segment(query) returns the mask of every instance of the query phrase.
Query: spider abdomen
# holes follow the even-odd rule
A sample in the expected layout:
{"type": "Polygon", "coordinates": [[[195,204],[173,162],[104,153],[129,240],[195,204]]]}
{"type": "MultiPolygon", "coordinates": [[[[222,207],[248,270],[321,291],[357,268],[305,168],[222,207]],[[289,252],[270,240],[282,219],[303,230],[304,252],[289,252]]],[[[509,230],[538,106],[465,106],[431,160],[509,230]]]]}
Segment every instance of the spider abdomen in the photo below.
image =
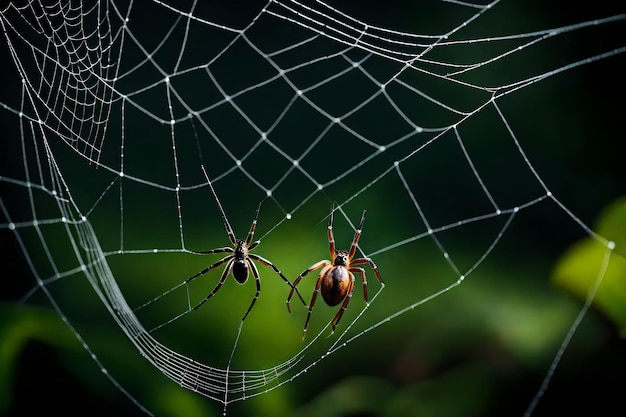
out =
{"type": "Polygon", "coordinates": [[[232,269],[232,274],[234,278],[238,283],[242,284],[246,282],[248,278],[248,265],[245,260],[237,259],[233,262],[232,269]]]}
{"type": "Polygon", "coordinates": [[[321,293],[324,300],[329,306],[333,306],[337,305],[344,300],[349,290],[351,278],[347,269],[341,266],[335,266],[322,278],[321,287],[321,293]]]}

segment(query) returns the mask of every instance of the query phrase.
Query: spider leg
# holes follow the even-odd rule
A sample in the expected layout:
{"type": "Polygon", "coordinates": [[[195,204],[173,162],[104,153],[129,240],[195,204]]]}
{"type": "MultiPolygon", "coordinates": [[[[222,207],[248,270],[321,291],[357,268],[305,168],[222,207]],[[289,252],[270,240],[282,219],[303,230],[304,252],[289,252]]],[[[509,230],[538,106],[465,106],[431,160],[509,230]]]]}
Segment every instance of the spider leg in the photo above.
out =
{"type": "Polygon", "coordinates": [[[256,210],[255,215],[250,228],[248,235],[246,239],[246,245],[250,251],[251,248],[252,250],[252,247],[250,247],[250,243],[252,242],[255,231],[257,224],[257,220],[261,205],[261,203],[259,203],[259,205],[256,210]]]}
{"type": "Polygon", "coordinates": [[[369,304],[368,298],[366,274],[364,269],[359,267],[354,267],[356,268],[351,268],[350,267],[349,272],[356,273],[360,274],[361,276],[363,288],[363,294],[366,304],[369,304]]]}
{"type": "Polygon", "coordinates": [[[228,252],[234,252],[233,248],[229,247],[221,247],[223,248],[218,248],[206,251],[190,251],[191,253],[204,255],[205,254],[210,254],[228,252]]]}
{"type": "MultiPolygon", "coordinates": [[[[205,268],[196,274],[189,278],[184,281],[184,285],[192,281],[198,277],[205,274],[211,270],[221,265],[227,261],[234,259],[234,255],[230,255],[220,260],[205,268]]],[[[232,252],[232,248],[221,248],[224,249],[228,249],[228,251],[232,252]]],[[[207,252],[199,252],[202,253],[217,253],[215,252],[209,251],[207,252]]],[[[219,250],[219,252],[224,252],[223,250],[219,250]]],[[[226,269],[228,269],[228,265],[227,267],[226,269]]]]}
{"type": "MultiPolygon", "coordinates": [[[[217,264],[222,264],[225,260],[230,259],[227,264],[223,271],[219,281],[212,291],[201,301],[195,306],[189,312],[197,310],[200,307],[214,295],[215,295],[224,283],[230,272],[231,272],[234,261],[234,257],[231,256],[223,259],[223,260],[217,262],[217,264]]],[[[197,273],[197,275],[189,279],[188,281],[195,277],[201,275],[197,273]]],[[[211,267],[205,269],[208,271],[211,267]]]]}
{"type": "MultiPolygon", "coordinates": [[[[287,307],[289,312],[291,312],[290,305],[290,301],[292,297],[295,289],[297,291],[296,287],[302,278],[307,275],[307,274],[324,266],[330,266],[331,262],[327,260],[322,260],[313,265],[302,272],[296,279],[293,284],[287,299],[287,307]]],[[[299,293],[298,291],[298,295],[300,295],[299,293]]],[[[305,304],[306,307],[306,303],[305,304]]]]}
{"type": "Polygon", "coordinates": [[[302,337],[303,341],[305,338],[313,308],[315,304],[318,295],[320,291],[320,289],[324,276],[333,265],[328,264],[323,268],[318,277],[311,299],[308,309],[307,319],[306,319],[303,331],[302,337]]]}
{"type": "Polygon", "coordinates": [[[330,215],[328,229],[328,230],[329,251],[331,259],[334,259],[335,253],[335,243],[332,229],[332,225],[334,217],[334,207],[330,215]]]}
{"type": "Polygon", "coordinates": [[[355,280],[354,274],[348,270],[349,275],[351,279],[347,294],[343,302],[341,307],[334,317],[331,322],[332,332],[334,332],[336,326],[342,317],[349,304],[353,292],[355,280]]]}
{"type": "Polygon", "coordinates": [[[237,240],[235,236],[231,226],[228,220],[218,197],[212,185],[212,183],[208,176],[204,167],[204,165],[201,165],[201,168],[207,181],[216,202],[222,218],[224,225],[226,231],[230,241],[233,245],[237,245],[237,240]]]}
{"type": "Polygon", "coordinates": [[[266,266],[270,267],[288,284],[291,288],[291,293],[295,290],[302,302],[306,307],[306,303],[299,292],[295,287],[283,274],[273,263],[266,259],[256,254],[248,253],[248,257],[253,259],[261,263],[266,266]]]}
{"type": "Polygon", "coordinates": [[[252,271],[256,284],[256,292],[254,298],[253,298],[251,303],[247,310],[242,319],[242,323],[244,321],[249,313],[256,302],[260,294],[260,279],[258,270],[253,262],[248,259],[246,261],[252,271]]]}
{"type": "Polygon", "coordinates": [[[375,264],[370,258],[360,258],[350,262],[352,265],[368,263],[375,273],[379,282],[383,285],[383,282],[379,272],[376,265],[375,264]]]}
{"type": "Polygon", "coordinates": [[[355,233],[351,247],[349,252],[348,259],[352,259],[355,255],[359,239],[360,239],[364,222],[365,218],[366,210],[364,210],[362,216],[359,227],[358,228],[355,233]]]}

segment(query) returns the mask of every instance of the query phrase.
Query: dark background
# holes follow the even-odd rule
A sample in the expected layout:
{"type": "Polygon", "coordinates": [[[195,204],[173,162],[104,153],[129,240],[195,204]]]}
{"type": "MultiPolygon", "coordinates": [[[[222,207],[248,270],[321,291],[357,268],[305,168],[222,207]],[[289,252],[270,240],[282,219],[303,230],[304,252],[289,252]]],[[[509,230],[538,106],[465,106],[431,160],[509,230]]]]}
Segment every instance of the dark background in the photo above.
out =
{"type": "MultiPolygon", "coordinates": [[[[458,289],[421,306],[411,317],[401,317],[313,368],[308,374],[272,392],[229,407],[230,415],[270,413],[274,415],[522,415],[530,403],[583,302],[576,296],[550,285],[550,276],[561,254],[587,234],[556,206],[542,203],[515,221],[504,240],[480,269],[458,289]],[[490,319],[502,323],[511,314],[511,327],[493,331],[490,319]],[[519,336],[527,325],[533,329],[527,337],[519,336]],[[535,352],[530,346],[534,340],[541,345],[535,352]]],[[[621,76],[626,71],[622,54],[562,73],[517,92],[499,102],[537,172],[559,199],[584,223],[592,226],[605,206],[624,194],[623,143],[624,94],[621,76]]],[[[43,411],[68,415],[144,415],[103,375],[40,292],[23,304],[18,302],[34,285],[33,276],[16,241],[4,230],[0,235],[4,282],[2,293],[5,341],[13,340],[10,332],[26,328],[22,345],[4,345],[17,350],[12,389],[3,388],[10,404],[4,412],[9,416],[26,416],[43,411]]],[[[620,378],[626,369],[624,341],[615,325],[602,312],[591,307],[533,415],[581,415],[622,408],[620,378]]],[[[157,415],[219,415],[223,406],[186,392],[140,361],[111,323],[106,324],[106,312],[81,315],[95,299],[82,292],[89,288],[67,283],[54,295],[102,360],[106,369],[136,398],[157,415]]],[[[477,37],[545,29],[623,13],[613,1],[578,5],[567,2],[501,2],[497,7],[507,10],[475,24],[477,37]]],[[[358,187],[349,180],[319,196],[302,210],[292,243],[302,253],[286,252],[275,245],[285,231],[277,230],[258,248],[265,257],[281,260],[281,268],[292,273],[318,257],[327,256],[324,215],[333,201],[345,201],[358,187]],[[313,227],[318,239],[309,245],[302,236],[305,227],[313,227]]],[[[408,283],[400,287],[397,278],[411,268],[438,271],[441,265],[428,262],[428,255],[441,255],[425,239],[377,262],[388,283],[372,319],[379,320],[441,289],[441,282],[408,283]],[[417,252],[424,258],[420,267],[408,263],[417,252]]],[[[431,33],[442,20],[454,18],[437,9],[428,9],[432,16],[410,1],[384,3],[342,2],[337,7],[370,24],[412,32],[431,33]]],[[[474,191],[460,189],[450,192],[444,178],[440,185],[429,177],[430,188],[421,186],[420,177],[440,168],[449,151],[444,149],[422,164],[405,164],[414,190],[424,190],[424,201],[433,201],[431,219],[468,218],[474,204],[479,212],[483,202],[471,201],[474,191]],[[453,208],[464,205],[459,215],[453,208]]],[[[565,35],[546,58],[555,66],[623,46],[624,22],[565,35]]],[[[383,211],[390,195],[376,195],[383,187],[361,196],[370,205],[362,245],[379,249],[402,239],[407,213],[383,211]]],[[[237,189],[227,178],[217,190],[238,236],[246,232],[256,204],[264,197],[250,184],[237,189]],[[251,204],[239,204],[243,194],[251,204]]],[[[463,266],[471,264],[493,238],[489,231],[464,229],[440,237],[463,266]]],[[[13,151],[0,152],[3,178],[19,177],[20,161],[11,160],[16,144],[15,115],[4,109],[0,113],[4,145],[13,151]]],[[[258,315],[250,318],[250,341],[242,341],[241,350],[254,349],[255,335],[274,329],[280,336],[299,340],[303,314],[279,331],[281,321],[262,321],[258,315]]],[[[14,109],[19,109],[20,85],[4,42],[1,78],[5,80],[1,102],[14,109]]],[[[224,358],[231,352],[232,327],[216,338],[207,329],[201,342],[189,349],[224,358]]],[[[481,148],[472,139],[475,134],[468,130],[462,134],[485,170],[505,171],[506,158],[500,153],[481,148]]],[[[257,10],[249,3],[236,5],[214,2],[212,12],[229,23],[257,10]]],[[[281,211],[268,199],[258,226],[263,234],[280,218],[281,211]]],[[[230,301],[226,295],[216,300],[213,312],[239,305],[233,319],[235,324],[249,300],[230,301]]],[[[0,197],[17,205],[24,196],[3,182],[0,197]]],[[[346,246],[352,234],[341,217],[337,226],[337,241],[346,246]]],[[[272,166],[248,167],[259,178],[273,178],[272,166]]],[[[226,242],[220,222],[211,223],[214,242],[226,242]]],[[[147,279],[153,279],[151,266],[121,265],[120,270],[146,271],[147,279]]],[[[144,236],[156,231],[155,221],[146,215],[144,236]]],[[[363,206],[348,206],[350,220],[356,222],[363,206]]],[[[276,200],[289,208],[291,192],[283,190],[276,200]]],[[[286,127],[297,133],[314,129],[314,123],[286,127]]],[[[320,145],[319,160],[332,160],[333,152],[320,145]]],[[[495,80],[517,79],[513,73],[487,74],[495,80]]],[[[262,297],[269,300],[274,288],[265,278],[262,297]]],[[[333,150],[350,162],[352,148],[333,150]]],[[[218,219],[212,200],[204,200],[207,209],[218,219]]],[[[331,314],[319,301],[314,314],[331,314]]],[[[192,271],[205,260],[193,260],[184,273],[192,271]]],[[[296,342],[272,342],[287,351],[296,342]]],[[[379,289],[370,273],[370,295],[379,289]]],[[[517,182],[511,178],[505,178],[504,190],[517,182]]],[[[358,287],[352,303],[363,302],[358,287]]],[[[149,247],[154,243],[147,238],[136,246],[149,247]]],[[[212,165],[212,174],[220,173],[219,161],[212,165]]],[[[140,225],[144,210],[130,223],[140,225]]],[[[297,202],[305,196],[298,191],[291,197],[297,202]]],[[[136,303],[142,298],[141,289],[135,289],[136,303]]],[[[198,236],[197,246],[204,246],[205,236],[198,236]]],[[[533,183],[526,177],[519,181],[522,186],[533,183]]],[[[233,83],[245,75],[233,73],[233,83]]],[[[511,196],[523,195],[525,191],[516,189],[511,196]]],[[[302,293],[308,301],[310,286],[302,293]]],[[[485,114],[488,126],[494,115],[485,114]]],[[[509,195],[504,191],[499,196],[503,201],[509,195]]],[[[258,309],[269,307],[260,300],[258,309]]],[[[209,149],[203,155],[210,161],[209,149]]],[[[145,30],[151,31],[149,18],[145,30]]]]}

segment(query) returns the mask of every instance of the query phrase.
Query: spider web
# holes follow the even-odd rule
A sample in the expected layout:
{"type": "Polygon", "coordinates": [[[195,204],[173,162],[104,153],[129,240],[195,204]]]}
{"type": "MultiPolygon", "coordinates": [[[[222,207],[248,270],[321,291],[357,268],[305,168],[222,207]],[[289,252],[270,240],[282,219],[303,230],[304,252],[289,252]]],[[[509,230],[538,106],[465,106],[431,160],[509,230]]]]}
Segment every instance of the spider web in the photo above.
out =
{"type": "MultiPolygon", "coordinates": [[[[50,5],[34,2],[7,2],[1,13],[5,62],[1,118],[5,130],[0,185],[1,232],[17,244],[26,261],[29,277],[16,277],[21,303],[51,305],[108,379],[138,407],[150,414],[117,362],[94,328],[113,328],[144,373],[171,379],[177,385],[218,402],[227,413],[231,404],[292,386],[347,347],[351,355],[375,335],[400,340],[386,329],[399,320],[410,330],[450,295],[480,286],[495,252],[513,259],[518,247],[527,258],[587,235],[595,238],[611,257],[615,245],[587,225],[599,207],[585,208],[581,197],[559,195],[571,190],[561,177],[567,170],[542,159],[540,149],[567,153],[575,119],[610,103],[595,101],[582,109],[549,99],[581,88],[567,76],[623,59],[625,14],[588,10],[584,21],[552,16],[549,23],[532,19],[549,12],[516,2],[477,3],[437,0],[416,6],[409,19],[393,15],[394,27],[381,12],[348,4],[305,1],[273,1],[230,8],[198,2],[58,2],[50,5]],[[338,247],[348,247],[364,208],[368,214],[356,256],[374,259],[386,284],[380,285],[367,265],[369,303],[364,303],[359,276],[349,308],[333,334],[327,326],[336,311],[317,301],[306,340],[300,338],[307,310],[292,299],[293,315],[288,314],[284,304],[289,288],[272,270],[259,263],[261,292],[247,320],[240,320],[255,293],[251,282],[236,287],[229,276],[221,290],[198,310],[191,309],[211,291],[223,270],[219,268],[186,284],[185,280],[220,258],[194,254],[229,244],[217,206],[202,170],[204,165],[237,238],[244,239],[257,207],[261,203],[255,240],[262,240],[255,252],[273,262],[292,281],[303,269],[329,256],[326,228],[331,207],[335,206],[335,237],[338,247]],[[531,234],[547,236],[546,248],[531,247],[531,234]]],[[[584,305],[571,315],[553,350],[553,359],[527,402],[526,415],[533,414],[594,298],[593,287],[584,305]]],[[[308,303],[317,273],[310,273],[298,287],[308,303]]],[[[596,286],[601,285],[607,262],[597,266],[596,286]]],[[[606,85],[621,85],[620,77],[607,77],[606,85]]],[[[380,353],[396,354],[386,346],[380,353]]]]}

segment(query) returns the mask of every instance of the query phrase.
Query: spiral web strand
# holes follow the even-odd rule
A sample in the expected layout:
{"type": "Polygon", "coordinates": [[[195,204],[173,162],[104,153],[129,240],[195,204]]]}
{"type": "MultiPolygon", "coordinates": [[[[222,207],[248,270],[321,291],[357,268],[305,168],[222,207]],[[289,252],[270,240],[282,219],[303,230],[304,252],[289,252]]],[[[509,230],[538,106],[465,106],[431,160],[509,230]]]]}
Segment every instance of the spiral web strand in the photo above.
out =
{"type": "MultiPolygon", "coordinates": [[[[620,14],[567,25],[501,35],[480,33],[480,24],[507,3],[432,2],[455,16],[427,35],[374,26],[322,1],[269,1],[245,16],[217,14],[199,2],[110,2],[7,3],[0,15],[6,52],[14,69],[9,94],[0,98],[3,117],[13,128],[5,138],[17,168],[0,171],[0,229],[17,239],[37,284],[22,297],[27,302],[41,291],[110,380],[146,413],[150,413],[117,381],[73,324],[52,290],[81,278],[88,282],[100,304],[144,359],[175,383],[225,405],[260,395],[292,382],[331,355],[382,326],[457,288],[487,260],[522,212],[551,203],[585,235],[595,238],[612,254],[613,244],[592,230],[560,201],[534,166],[502,102],[560,74],[626,53],[623,38],[563,62],[534,62],[518,70],[520,60],[555,40],[597,28],[624,26],[626,15],[620,14]],[[355,312],[327,340],[328,325],[276,366],[238,369],[234,364],[249,324],[240,322],[227,362],[206,363],[161,342],[159,330],[179,323],[203,293],[182,280],[146,290],[142,299],[129,300],[109,262],[132,255],[192,254],[197,248],[190,195],[200,195],[205,206],[215,207],[200,168],[206,165],[216,186],[225,190],[233,177],[253,196],[240,210],[248,214],[263,200],[260,240],[268,239],[318,199],[338,201],[337,215],[354,231],[363,198],[391,183],[414,222],[404,233],[370,240],[365,230],[358,253],[379,261],[393,258],[395,250],[429,241],[453,278],[426,295],[421,294],[380,319],[358,326],[389,290],[371,281],[370,304],[350,305],[355,312]],[[452,217],[439,214],[420,178],[422,163],[440,143],[447,143],[445,163],[457,166],[476,203],[459,208],[452,217]],[[478,138],[482,133],[468,125],[484,116],[496,137],[509,146],[501,160],[510,163],[517,178],[505,192],[492,185],[494,174],[481,163],[478,138]],[[481,224],[497,224],[480,254],[469,263],[450,250],[445,235],[481,224]],[[139,189],[148,190],[159,205],[153,207],[167,232],[154,241],[143,239],[137,225],[146,209],[135,195],[139,189]],[[144,310],[163,305],[176,309],[148,325],[142,320],[144,310]],[[319,163],[337,148],[342,162],[319,163]],[[281,214],[270,221],[262,216],[268,206],[281,214]],[[489,78],[509,61],[514,70],[489,78]],[[167,300],[183,292],[184,301],[166,305],[167,300]],[[102,233],[103,212],[112,230],[102,233]],[[527,187],[517,194],[513,189],[519,181],[527,187]],[[382,129],[371,119],[375,117],[385,122],[382,129]]],[[[531,416],[582,317],[577,316],[527,414],[531,416]]],[[[272,273],[259,265],[264,285],[272,273]]],[[[218,231],[222,226],[217,211],[211,220],[218,231]]],[[[605,264],[598,270],[597,285],[603,281],[605,264]]],[[[593,298],[594,291],[579,314],[584,316],[593,298]]],[[[224,204],[227,215],[233,214],[233,201],[224,204]]]]}

